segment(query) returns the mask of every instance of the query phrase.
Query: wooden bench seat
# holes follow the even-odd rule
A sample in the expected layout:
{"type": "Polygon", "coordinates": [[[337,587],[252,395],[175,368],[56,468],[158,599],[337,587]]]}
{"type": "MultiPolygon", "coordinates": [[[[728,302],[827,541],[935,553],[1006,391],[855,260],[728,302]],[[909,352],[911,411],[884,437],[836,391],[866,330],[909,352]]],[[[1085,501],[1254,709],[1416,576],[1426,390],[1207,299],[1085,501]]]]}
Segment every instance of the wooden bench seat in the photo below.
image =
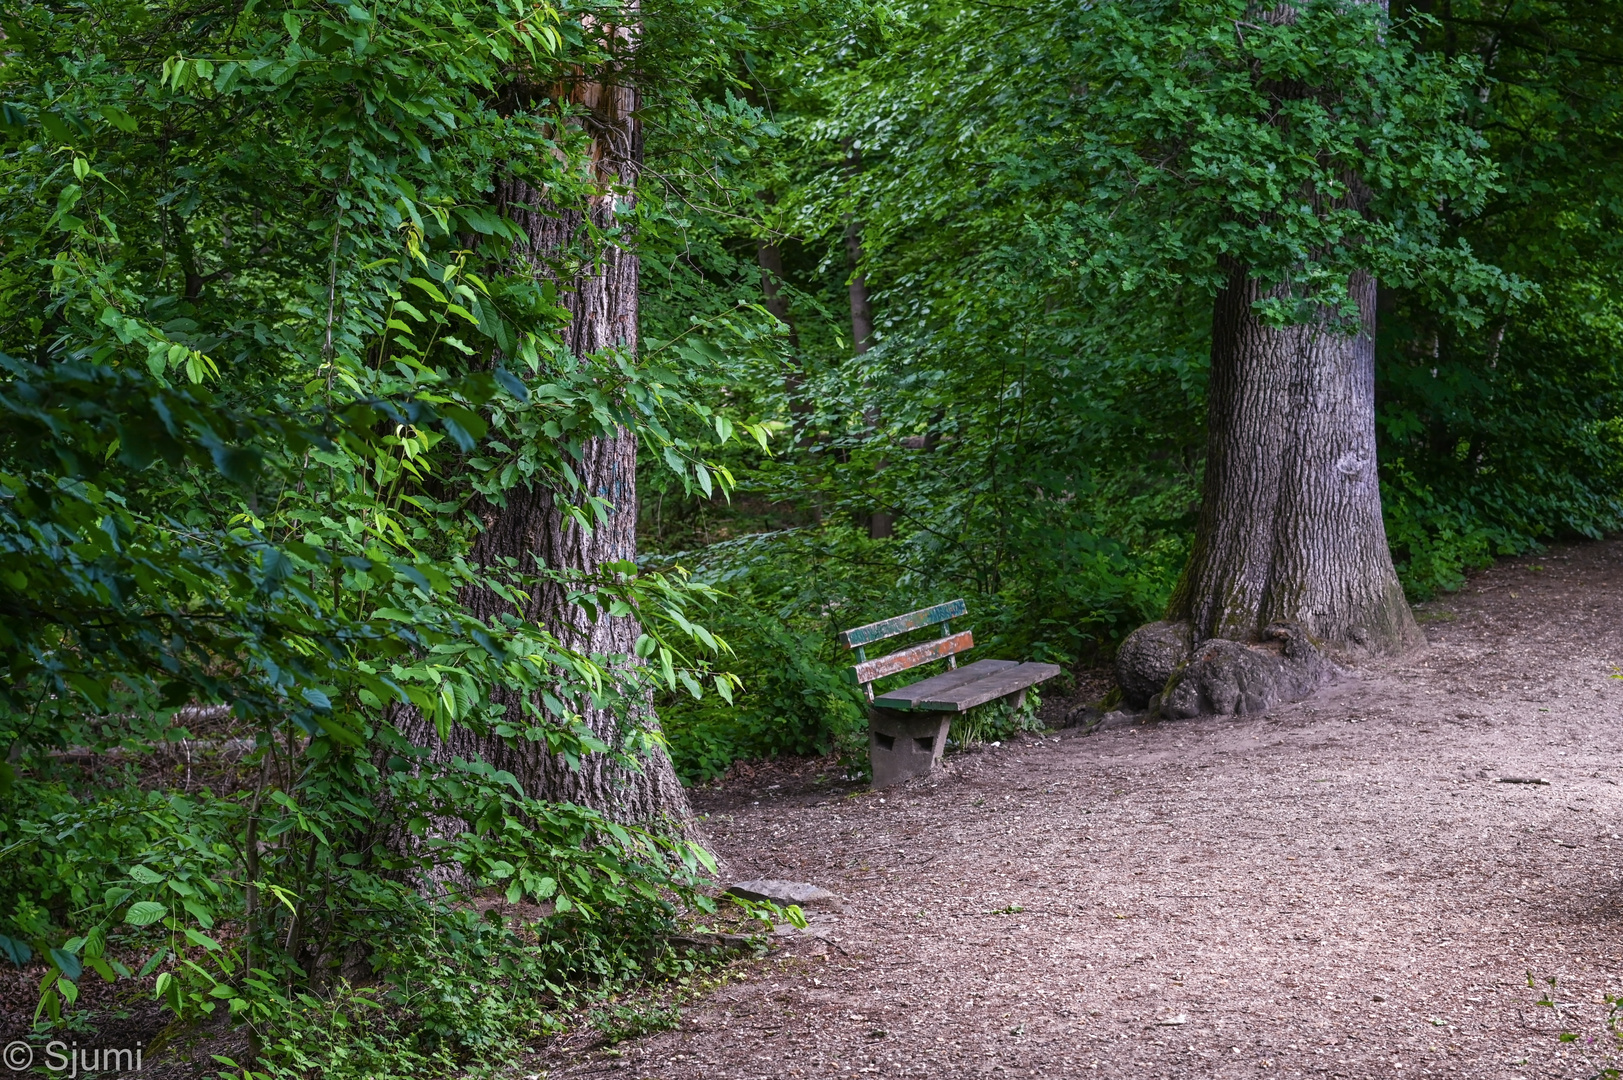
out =
{"type": "Polygon", "coordinates": [[[957,655],[973,647],[972,632],[952,633],[950,620],[968,614],[965,602],[960,599],[841,632],[839,642],[855,653],[858,663],[850,670],[852,679],[864,688],[870,704],[870,755],[875,789],[913,776],[926,775],[940,762],[952,716],[1001,698],[1017,695],[1022,700],[1027,689],[1060,673],[1058,665],[986,659],[958,667],[957,655]],[[876,697],[872,685],[878,679],[942,659],[947,660],[949,670],[876,697]],[[866,646],[896,635],[939,624],[941,636],[871,660],[866,657],[866,646]]]}

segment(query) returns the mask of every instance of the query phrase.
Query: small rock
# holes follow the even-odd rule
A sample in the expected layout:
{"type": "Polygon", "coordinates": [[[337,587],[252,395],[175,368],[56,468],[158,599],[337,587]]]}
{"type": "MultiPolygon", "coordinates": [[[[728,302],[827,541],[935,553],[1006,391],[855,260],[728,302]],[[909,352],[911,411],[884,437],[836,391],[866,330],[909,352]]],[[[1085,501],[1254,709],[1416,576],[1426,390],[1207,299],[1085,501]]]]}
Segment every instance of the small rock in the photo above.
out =
{"type": "Polygon", "coordinates": [[[717,954],[739,953],[752,951],[756,945],[756,936],[737,933],[674,934],[670,939],[671,944],[696,951],[717,954]]]}
{"type": "Polygon", "coordinates": [[[839,899],[833,892],[811,884],[772,879],[762,879],[736,883],[727,890],[728,894],[748,900],[772,902],[783,906],[797,905],[804,909],[812,907],[833,908],[839,899]]]}
{"type": "Polygon", "coordinates": [[[1089,704],[1081,704],[1069,709],[1062,718],[1059,727],[1067,728],[1080,727],[1085,735],[1096,729],[1103,714],[1101,709],[1095,705],[1089,704]]]}
{"type": "Polygon", "coordinates": [[[1075,728],[1081,735],[1091,735],[1100,731],[1131,726],[1142,721],[1145,715],[1133,712],[1128,709],[1118,709],[1103,713],[1097,706],[1088,705],[1079,707],[1067,715],[1062,726],[1075,728]]]}

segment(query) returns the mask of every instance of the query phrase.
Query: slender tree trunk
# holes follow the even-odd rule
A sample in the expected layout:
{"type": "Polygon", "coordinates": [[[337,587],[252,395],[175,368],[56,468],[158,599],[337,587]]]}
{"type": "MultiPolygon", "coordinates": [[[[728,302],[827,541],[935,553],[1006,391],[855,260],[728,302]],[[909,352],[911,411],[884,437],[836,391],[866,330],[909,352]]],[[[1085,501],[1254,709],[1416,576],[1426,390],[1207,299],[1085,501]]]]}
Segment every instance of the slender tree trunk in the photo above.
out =
{"type": "Polygon", "coordinates": [[[863,253],[860,224],[851,221],[846,228],[845,241],[848,258],[853,270],[848,287],[854,353],[861,355],[867,351],[870,345],[873,332],[873,320],[870,301],[864,276],[859,269],[863,253]]]}
{"type": "MultiPolygon", "coordinates": [[[[581,358],[608,349],[634,351],[638,343],[638,256],[614,241],[587,252],[588,223],[604,231],[617,225],[615,202],[635,187],[643,152],[636,89],[602,82],[583,82],[570,89],[574,102],[586,108],[594,139],[592,160],[602,191],[583,209],[553,207],[545,194],[510,176],[498,182],[497,201],[528,237],[515,253],[538,274],[554,279],[572,320],[563,332],[568,349],[581,358]],[[573,279],[560,279],[557,266],[573,264],[584,267],[573,279]]],[[[624,430],[587,441],[574,468],[587,491],[613,504],[609,519],[588,533],[558,509],[554,491],[539,487],[510,490],[505,506],[485,508],[486,530],[474,545],[472,560],[484,566],[505,557],[534,561],[535,568],[596,573],[605,562],[632,560],[636,552],[636,435],[624,430]]],[[[434,738],[430,727],[425,744],[434,746],[436,760],[477,757],[514,774],[531,796],[589,806],[620,822],[668,822],[688,830],[691,819],[687,799],[667,755],[659,747],[641,760],[641,769],[628,769],[604,755],[588,756],[576,771],[540,743],[481,738],[466,729],[454,730],[445,741],[434,738]]],[[[634,617],[590,619],[584,610],[569,603],[564,587],[548,582],[535,589],[523,617],[548,627],[570,646],[587,653],[630,656],[641,627],[634,617]]],[[[586,701],[576,703],[593,733],[613,746],[631,725],[654,725],[651,703],[643,701],[624,716],[586,701]]],[[[484,589],[467,589],[461,599],[471,613],[487,619],[512,608],[484,589]]],[[[495,697],[508,705],[510,721],[520,721],[520,701],[500,688],[495,697]]]]}
{"type": "Polygon", "coordinates": [[[788,297],[783,294],[782,286],[784,275],[781,250],[774,241],[764,238],[757,241],[757,262],[759,267],[764,307],[787,328],[791,348],[798,349],[798,332],[791,313],[788,297]]]}
{"type": "MultiPolygon", "coordinates": [[[[845,237],[848,258],[852,268],[848,291],[854,353],[859,356],[865,353],[870,346],[873,333],[873,317],[865,278],[860,269],[863,252],[860,224],[853,221],[848,224],[845,237]]],[[[880,508],[863,515],[870,538],[879,539],[893,536],[895,517],[889,510],[880,508]]],[[[880,415],[877,407],[871,405],[864,411],[864,419],[870,430],[877,431],[880,423],[880,415]]],[[[860,167],[860,157],[853,151],[849,160],[853,171],[860,167]]],[[[882,458],[875,466],[876,474],[888,467],[889,461],[882,458]]]]}
{"type": "Polygon", "coordinates": [[[768,239],[760,239],[757,243],[757,256],[764,307],[787,328],[791,361],[784,377],[784,385],[791,421],[792,437],[797,444],[805,437],[805,430],[813,409],[804,392],[804,375],[800,363],[798,332],[788,298],[783,291],[784,275],[781,250],[776,243],[768,239]]]}
{"type": "Polygon", "coordinates": [[[1252,305],[1264,296],[1243,267],[1235,266],[1215,303],[1208,413],[1208,454],[1201,512],[1192,556],[1171,602],[1168,619],[1190,622],[1194,639],[1258,640],[1272,622],[1295,622],[1329,646],[1390,654],[1423,641],[1398,582],[1384,532],[1375,454],[1374,389],[1375,282],[1359,274],[1351,282],[1363,319],[1359,332],[1342,333],[1327,320],[1275,330],[1259,322],[1252,305]]]}

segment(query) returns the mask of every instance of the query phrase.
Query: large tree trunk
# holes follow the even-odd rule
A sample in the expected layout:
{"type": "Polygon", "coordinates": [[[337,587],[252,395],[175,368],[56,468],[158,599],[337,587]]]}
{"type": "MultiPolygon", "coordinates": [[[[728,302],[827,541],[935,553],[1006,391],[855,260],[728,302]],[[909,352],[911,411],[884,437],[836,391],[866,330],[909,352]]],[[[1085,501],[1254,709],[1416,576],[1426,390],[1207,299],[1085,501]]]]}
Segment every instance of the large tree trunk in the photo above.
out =
{"type": "MultiPolygon", "coordinates": [[[[514,252],[537,273],[558,281],[560,298],[573,317],[564,332],[567,348],[582,358],[608,349],[636,350],[638,342],[638,258],[634,251],[613,241],[594,251],[585,251],[588,221],[603,232],[616,226],[615,187],[623,201],[637,180],[643,149],[635,88],[584,81],[571,89],[572,100],[586,108],[594,139],[592,161],[601,190],[584,209],[553,207],[545,194],[510,176],[498,183],[497,200],[509,217],[522,227],[528,239],[514,252]],[[558,266],[583,266],[576,278],[563,279],[558,266]]],[[[609,521],[587,532],[558,509],[555,491],[541,487],[513,489],[502,507],[485,507],[486,530],[474,545],[472,560],[484,566],[504,557],[518,558],[521,568],[596,573],[605,562],[633,560],[636,550],[636,435],[624,430],[587,441],[574,468],[587,491],[613,504],[609,521]]],[[[433,745],[435,760],[478,757],[515,775],[531,797],[586,805],[622,822],[666,823],[688,831],[692,821],[686,795],[664,750],[656,745],[633,770],[604,755],[587,756],[576,770],[539,743],[482,738],[463,728],[441,741],[429,730],[424,745],[433,745]]],[[[564,587],[548,581],[533,590],[524,618],[549,628],[566,644],[582,652],[630,657],[641,628],[634,617],[592,619],[568,600],[564,587]]],[[[616,746],[632,726],[654,725],[651,703],[638,698],[626,716],[586,701],[576,702],[588,727],[606,743],[616,746]]],[[[471,613],[487,619],[512,608],[489,590],[468,589],[461,599],[471,613]]],[[[499,688],[495,697],[509,706],[509,720],[522,727],[519,700],[499,688]]]]}
{"type": "Polygon", "coordinates": [[[1384,531],[1375,456],[1374,383],[1375,282],[1363,274],[1350,283],[1362,315],[1361,331],[1349,335],[1325,319],[1305,325],[1271,329],[1258,319],[1253,304],[1264,297],[1243,267],[1235,266],[1215,302],[1208,409],[1208,452],[1201,513],[1191,558],[1173,598],[1168,618],[1190,624],[1194,639],[1259,640],[1270,623],[1295,622],[1315,638],[1335,648],[1388,653],[1403,650],[1423,640],[1396,577],[1384,531]]]}
{"type": "MultiPolygon", "coordinates": [[[[1231,265],[1227,284],[1215,298],[1208,406],[1208,453],[1200,519],[1192,555],[1170,605],[1169,618],[1190,624],[1193,639],[1259,640],[1274,623],[1292,623],[1331,648],[1382,653],[1400,652],[1424,640],[1398,582],[1384,530],[1376,465],[1374,402],[1375,280],[1356,272],[1348,283],[1361,317],[1354,333],[1336,326],[1327,310],[1307,324],[1276,329],[1258,320],[1254,305],[1266,295],[1244,266],[1231,265]]],[[[1348,175],[1345,195],[1322,206],[1363,209],[1371,194],[1360,178],[1348,175]]],[[[1296,19],[1296,4],[1278,3],[1258,9],[1265,22],[1288,23],[1296,19]]],[[[1274,89],[1283,98],[1315,93],[1313,88],[1280,86],[1274,89]]],[[[1362,0],[1385,12],[1388,0],[1362,0]]]]}
{"type": "MultiPolygon", "coordinates": [[[[1375,280],[1358,272],[1348,281],[1359,315],[1356,328],[1343,327],[1326,308],[1306,324],[1272,328],[1257,317],[1256,303],[1273,296],[1288,297],[1288,284],[1271,294],[1237,262],[1215,299],[1208,404],[1208,451],[1200,516],[1191,556],[1172,598],[1166,622],[1141,627],[1123,643],[1116,660],[1118,682],[1129,705],[1148,705],[1167,716],[1257,712],[1310,693],[1337,672],[1324,653],[1397,653],[1424,641],[1396,576],[1385,534],[1376,464],[1374,401],[1375,280]]],[[[1367,207],[1370,192],[1358,176],[1345,176],[1345,191],[1333,200],[1313,191],[1303,195],[1316,211],[1367,207]]],[[[1282,24],[1296,19],[1293,3],[1256,8],[1258,18],[1282,24]]],[[[1268,88],[1279,99],[1319,93],[1314,87],[1281,85],[1268,88]]]]}

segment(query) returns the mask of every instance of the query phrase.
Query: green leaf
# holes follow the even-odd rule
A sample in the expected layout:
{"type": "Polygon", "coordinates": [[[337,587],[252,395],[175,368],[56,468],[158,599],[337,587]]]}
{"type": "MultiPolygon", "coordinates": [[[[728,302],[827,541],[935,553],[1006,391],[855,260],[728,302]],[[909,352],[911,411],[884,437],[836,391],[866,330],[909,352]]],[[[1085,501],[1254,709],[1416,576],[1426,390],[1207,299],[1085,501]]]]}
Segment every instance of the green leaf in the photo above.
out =
{"type": "Polygon", "coordinates": [[[441,408],[441,412],[447,431],[464,451],[473,451],[478,440],[483,438],[488,430],[488,426],[482,417],[471,410],[459,406],[449,405],[441,408]]]}
{"type": "Polygon", "coordinates": [[[191,927],[186,927],[183,932],[188,940],[210,951],[219,951],[221,947],[220,943],[211,937],[191,927]]]}
{"type": "Polygon", "coordinates": [[[83,973],[83,966],[79,958],[69,951],[59,948],[50,948],[48,952],[49,959],[65,980],[76,980],[83,973]]]}
{"type": "Polygon", "coordinates": [[[0,951],[16,966],[21,966],[25,964],[32,958],[33,952],[27,942],[0,934],[0,951]]]}
{"type": "Polygon", "coordinates": [[[131,905],[125,914],[124,920],[127,924],[140,927],[150,925],[165,917],[167,909],[164,905],[153,901],[140,901],[131,905]]]}
{"type": "Polygon", "coordinates": [[[498,366],[494,371],[494,377],[504,390],[521,403],[529,401],[529,391],[523,382],[505,368],[498,366]]]}
{"type": "Polygon", "coordinates": [[[179,982],[171,972],[160,972],[157,977],[154,989],[155,997],[165,1002],[171,1010],[178,1013],[181,1009],[181,987],[179,982]]]}
{"type": "Polygon", "coordinates": [[[214,923],[213,914],[205,907],[194,900],[186,900],[182,903],[186,911],[193,915],[205,930],[213,928],[214,923]]]}
{"type": "Polygon", "coordinates": [[[502,226],[501,219],[487,209],[476,206],[463,206],[457,208],[457,213],[470,229],[485,235],[494,235],[501,231],[502,226]]]}
{"type": "Polygon", "coordinates": [[[412,277],[407,280],[429,295],[436,303],[443,304],[447,303],[447,298],[437,285],[421,277],[412,277]]]}
{"type": "Polygon", "coordinates": [[[137,122],[130,114],[119,108],[105,104],[98,106],[99,111],[104,119],[118,129],[127,133],[134,133],[137,128],[137,122]]]}
{"type": "Polygon", "coordinates": [[[696,700],[702,699],[703,693],[700,685],[689,672],[684,670],[678,673],[680,678],[689,691],[692,697],[696,700]]]}
{"type": "Polygon", "coordinates": [[[150,956],[137,973],[138,977],[144,978],[155,970],[169,957],[170,952],[167,946],[161,946],[150,956]]]}

